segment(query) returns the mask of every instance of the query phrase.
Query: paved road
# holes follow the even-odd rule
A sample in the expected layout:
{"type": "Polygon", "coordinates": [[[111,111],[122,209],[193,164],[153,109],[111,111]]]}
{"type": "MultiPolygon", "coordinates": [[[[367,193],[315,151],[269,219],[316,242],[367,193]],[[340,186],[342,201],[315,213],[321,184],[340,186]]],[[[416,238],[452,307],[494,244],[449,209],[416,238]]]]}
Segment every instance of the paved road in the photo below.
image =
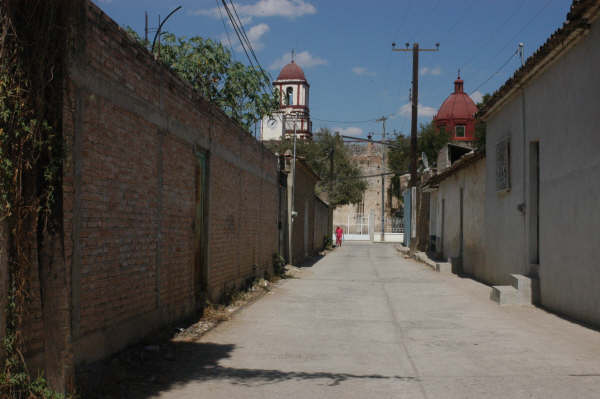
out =
{"type": "Polygon", "coordinates": [[[185,354],[174,367],[170,382],[148,397],[173,398],[462,398],[600,398],[600,333],[569,322],[536,308],[526,307],[500,307],[488,300],[489,288],[472,280],[436,273],[422,264],[403,259],[391,245],[348,243],[303,272],[302,278],[286,280],[271,293],[207,334],[198,342],[178,348],[178,357],[185,354]]]}

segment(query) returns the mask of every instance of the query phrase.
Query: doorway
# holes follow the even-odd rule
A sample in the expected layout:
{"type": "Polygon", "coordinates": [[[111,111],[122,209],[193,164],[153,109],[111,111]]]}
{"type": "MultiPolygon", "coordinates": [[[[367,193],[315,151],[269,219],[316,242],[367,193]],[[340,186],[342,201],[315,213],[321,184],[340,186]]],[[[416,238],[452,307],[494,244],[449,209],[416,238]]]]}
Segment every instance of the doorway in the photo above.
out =
{"type": "Polygon", "coordinates": [[[530,142],[529,155],[529,171],[530,175],[529,184],[529,241],[529,260],[531,265],[539,265],[540,261],[539,245],[540,225],[539,209],[540,197],[540,173],[539,150],[539,142],[530,142]]]}
{"type": "Polygon", "coordinates": [[[196,302],[197,306],[204,302],[207,289],[207,247],[208,239],[207,218],[208,166],[207,153],[203,151],[196,151],[197,162],[196,171],[196,192],[194,230],[194,289],[196,302]]]}

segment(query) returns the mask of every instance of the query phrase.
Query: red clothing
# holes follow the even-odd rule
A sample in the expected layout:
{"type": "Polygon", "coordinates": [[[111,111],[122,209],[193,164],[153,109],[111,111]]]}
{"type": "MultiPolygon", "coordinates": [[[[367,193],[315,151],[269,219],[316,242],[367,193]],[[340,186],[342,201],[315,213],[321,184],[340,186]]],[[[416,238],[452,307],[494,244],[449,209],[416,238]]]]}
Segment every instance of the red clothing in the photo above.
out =
{"type": "Polygon", "coordinates": [[[340,227],[338,227],[335,232],[336,236],[336,246],[340,246],[342,245],[343,229],[340,227]]]}

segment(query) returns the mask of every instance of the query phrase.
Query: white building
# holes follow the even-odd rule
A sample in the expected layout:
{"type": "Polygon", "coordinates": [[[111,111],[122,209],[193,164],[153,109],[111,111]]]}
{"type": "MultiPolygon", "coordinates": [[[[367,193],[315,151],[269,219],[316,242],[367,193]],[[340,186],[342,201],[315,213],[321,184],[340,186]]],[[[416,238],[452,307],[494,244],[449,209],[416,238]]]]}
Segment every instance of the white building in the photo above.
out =
{"type": "Polygon", "coordinates": [[[281,140],[282,136],[291,137],[296,133],[298,138],[307,139],[312,138],[312,124],[309,113],[309,84],[305,77],[303,70],[292,60],[289,64],[285,65],[281,71],[277,79],[272,83],[279,92],[279,99],[280,109],[271,116],[263,118],[261,125],[261,140],[281,140]]]}
{"type": "Polygon", "coordinates": [[[556,31],[493,96],[481,113],[487,123],[485,217],[486,264],[480,271],[480,278],[493,284],[510,284],[512,274],[522,274],[538,280],[538,300],[545,308],[600,327],[600,96],[600,0],[588,1],[574,1],[564,26],[556,31]]]}

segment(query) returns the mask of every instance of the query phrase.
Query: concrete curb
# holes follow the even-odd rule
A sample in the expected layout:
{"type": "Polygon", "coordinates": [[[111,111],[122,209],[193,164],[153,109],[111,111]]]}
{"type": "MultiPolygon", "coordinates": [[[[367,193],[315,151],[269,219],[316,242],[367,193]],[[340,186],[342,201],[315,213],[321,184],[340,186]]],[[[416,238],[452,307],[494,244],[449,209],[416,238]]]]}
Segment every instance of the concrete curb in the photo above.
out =
{"type": "Polygon", "coordinates": [[[417,252],[411,256],[410,253],[410,249],[402,245],[396,245],[395,248],[396,250],[404,255],[414,259],[431,267],[434,271],[447,274],[452,274],[452,264],[449,262],[437,262],[429,258],[425,252],[417,252]]]}

